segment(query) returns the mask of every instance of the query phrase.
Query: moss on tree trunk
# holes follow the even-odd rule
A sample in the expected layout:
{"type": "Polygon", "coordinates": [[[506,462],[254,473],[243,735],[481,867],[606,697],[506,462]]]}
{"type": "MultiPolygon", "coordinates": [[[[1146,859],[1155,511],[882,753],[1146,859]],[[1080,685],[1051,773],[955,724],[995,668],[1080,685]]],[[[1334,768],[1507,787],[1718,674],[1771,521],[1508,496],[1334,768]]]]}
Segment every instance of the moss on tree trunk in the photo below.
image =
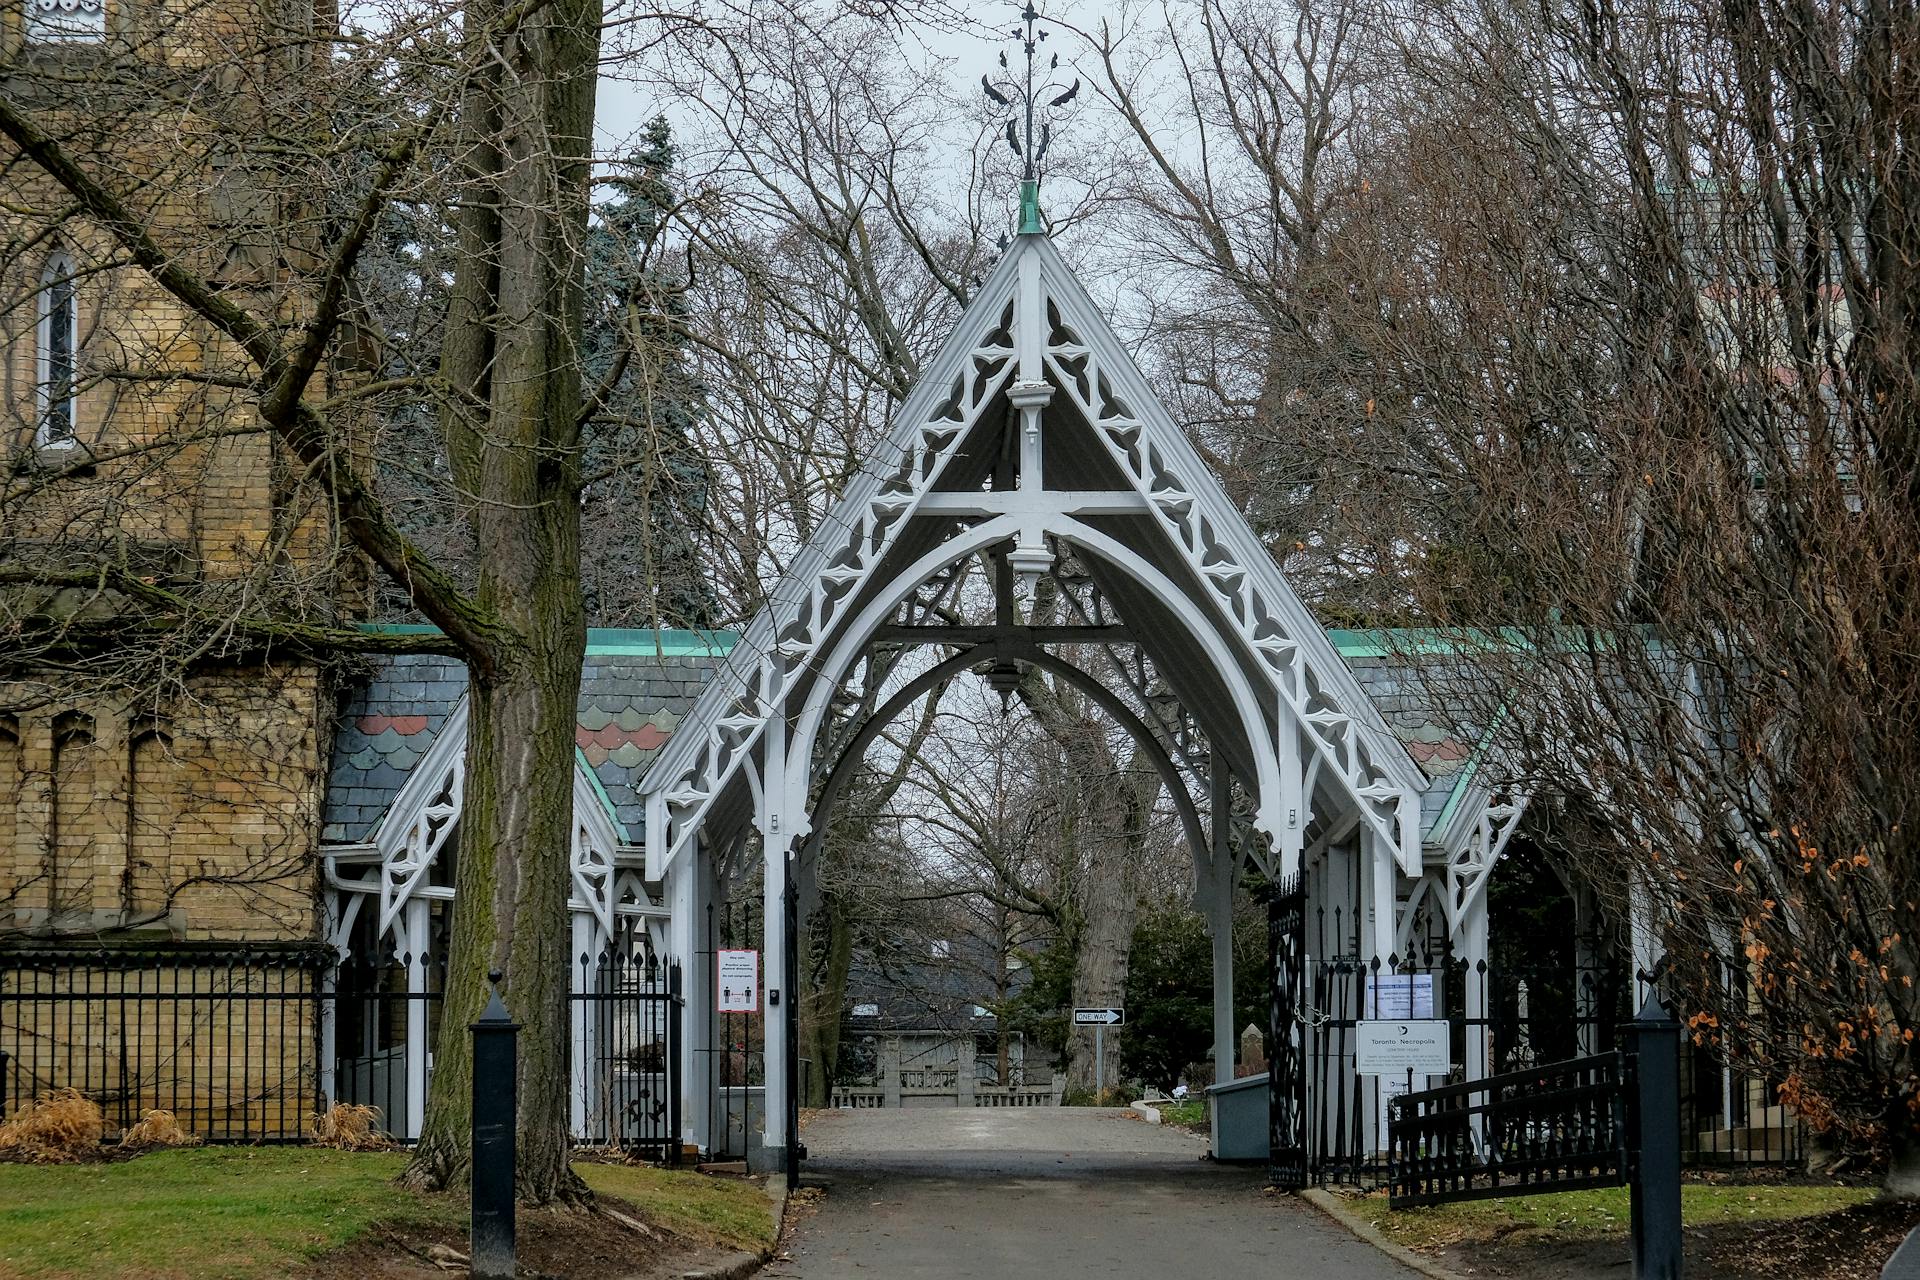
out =
{"type": "MultiPolygon", "coordinates": [[[[472,499],[468,516],[478,553],[475,598],[515,636],[473,680],[465,797],[446,990],[428,1108],[408,1182],[434,1188],[460,1185],[470,1174],[471,1044],[467,1029],[485,1006],[488,970],[504,971],[503,997],[523,1029],[519,1038],[517,1190],[524,1202],[583,1202],[589,1195],[569,1166],[568,998],[572,965],[568,911],[576,708],[586,639],[580,580],[582,242],[587,222],[588,165],[601,13],[600,0],[563,0],[536,10],[506,39],[489,75],[478,76],[462,108],[463,180],[471,192],[461,206],[460,243],[442,371],[464,398],[442,420],[455,484],[472,499]]],[[[469,9],[469,27],[499,18],[494,5],[477,2],[469,9]]]]}

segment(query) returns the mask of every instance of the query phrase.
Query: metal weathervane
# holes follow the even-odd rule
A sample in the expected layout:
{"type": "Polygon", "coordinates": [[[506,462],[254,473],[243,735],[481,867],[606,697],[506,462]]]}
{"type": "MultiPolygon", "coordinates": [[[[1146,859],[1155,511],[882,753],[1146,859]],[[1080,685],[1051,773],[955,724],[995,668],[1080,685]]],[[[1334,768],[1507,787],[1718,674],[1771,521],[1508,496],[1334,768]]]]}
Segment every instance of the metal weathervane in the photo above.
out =
{"type": "Polygon", "coordinates": [[[1025,55],[1024,81],[1015,81],[1006,52],[1000,53],[999,62],[1003,75],[998,85],[990,74],[983,74],[981,82],[985,94],[1000,107],[1017,107],[1024,120],[1024,131],[1015,118],[1006,119],[1004,136],[1012,150],[1023,159],[1019,234],[1044,233],[1038,205],[1039,167],[1049,148],[1052,121],[1042,119],[1036,136],[1036,115],[1062,107],[1079,95],[1079,79],[1041,105],[1039,97],[1059,87],[1048,80],[1059,65],[1058,53],[1053,54],[1036,85],[1036,56],[1049,33],[1039,27],[1041,16],[1030,0],[1026,0],[1021,13],[1022,25],[1009,33],[1020,43],[1025,55]]]}

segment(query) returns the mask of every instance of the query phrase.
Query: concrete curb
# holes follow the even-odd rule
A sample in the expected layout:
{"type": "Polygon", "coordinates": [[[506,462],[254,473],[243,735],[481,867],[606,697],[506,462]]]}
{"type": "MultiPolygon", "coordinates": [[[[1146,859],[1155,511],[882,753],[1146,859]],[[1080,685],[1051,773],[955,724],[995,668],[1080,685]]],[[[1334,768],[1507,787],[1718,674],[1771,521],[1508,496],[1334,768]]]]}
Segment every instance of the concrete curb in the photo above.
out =
{"type": "Polygon", "coordinates": [[[715,1265],[682,1273],[682,1280],[745,1280],[759,1270],[768,1259],[766,1255],[742,1252],[728,1257],[715,1265]]]}
{"type": "Polygon", "coordinates": [[[1301,1199],[1356,1237],[1403,1265],[1433,1280],[1467,1280],[1463,1276],[1430,1257],[1415,1252],[1388,1239],[1373,1225],[1347,1209],[1339,1197],[1321,1189],[1307,1189],[1298,1193],[1301,1199]]]}
{"type": "Polygon", "coordinates": [[[784,1225],[784,1211],[787,1195],[784,1176],[768,1176],[765,1184],[774,1232],[774,1244],[758,1252],[741,1252],[730,1255],[709,1267],[682,1272],[681,1280],[746,1280],[775,1257],[784,1225]]]}
{"type": "Polygon", "coordinates": [[[1155,1124],[1162,1124],[1162,1117],[1157,1109],[1143,1101],[1137,1101],[1129,1105],[1129,1109],[1138,1117],[1148,1123],[1155,1124]]]}

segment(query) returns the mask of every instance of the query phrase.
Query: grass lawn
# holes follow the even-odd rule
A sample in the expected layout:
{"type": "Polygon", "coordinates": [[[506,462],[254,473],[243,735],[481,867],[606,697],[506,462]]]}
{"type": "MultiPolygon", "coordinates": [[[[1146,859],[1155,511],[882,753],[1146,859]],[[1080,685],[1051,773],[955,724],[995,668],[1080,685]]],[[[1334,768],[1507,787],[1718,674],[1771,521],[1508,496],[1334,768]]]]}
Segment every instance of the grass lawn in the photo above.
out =
{"type": "MultiPolygon", "coordinates": [[[[1553,1193],[1401,1210],[1390,1210],[1385,1195],[1372,1195],[1349,1202],[1350,1207],[1376,1226],[1390,1240],[1422,1252],[1433,1252],[1453,1245],[1513,1238],[1549,1238],[1572,1241],[1626,1233],[1629,1217],[1627,1187],[1553,1193]]],[[[1820,1215],[1874,1199],[1878,1191],[1859,1187],[1688,1184],[1683,1189],[1683,1221],[1691,1227],[1722,1223],[1771,1221],[1820,1215]]]]}
{"type": "Polygon", "coordinates": [[[1157,1107],[1163,1123],[1174,1125],[1193,1130],[1206,1130],[1209,1124],[1206,1101],[1200,1098],[1190,1098],[1184,1101],[1162,1104],[1157,1107]]]}
{"type": "MultiPolygon", "coordinates": [[[[0,1277],[113,1277],[136,1280],[184,1277],[255,1280],[284,1275],[311,1258],[347,1243],[377,1224],[462,1227],[467,1217],[464,1196],[418,1196],[391,1185],[407,1158],[404,1154],[358,1154],[311,1148],[209,1148],[159,1152],[118,1164],[67,1166],[0,1165],[0,1277]]],[[[758,1249],[771,1240],[771,1224],[765,1194],[757,1184],[704,1177],[695,1173],[583,1163],[578,1169],[595,1191],[634,1202],[653,1223],[698,1240],[758,1249]]]]}
{"type": "Polygon", "coordinates": [[[705,1176],[688,1171],[642,1166],[583,1163],[574,1167],[597,1194],[629,1200],[644,1209],[647,1221],[686,1238],[756,1252],[774,1243],[775,1233],[769,1200],[759,1185],[738,1178],[705,1176]]]}

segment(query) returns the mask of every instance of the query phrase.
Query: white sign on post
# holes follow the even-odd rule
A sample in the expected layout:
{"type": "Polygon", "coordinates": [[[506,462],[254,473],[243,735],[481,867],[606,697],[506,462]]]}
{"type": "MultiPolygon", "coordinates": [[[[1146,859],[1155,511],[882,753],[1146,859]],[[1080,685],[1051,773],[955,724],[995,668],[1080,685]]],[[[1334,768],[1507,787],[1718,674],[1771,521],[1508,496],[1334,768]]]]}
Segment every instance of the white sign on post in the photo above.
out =
{"type": "Polygon", "coordinates": [[[1380,974],[1367,976],[1368,1006],[1372,1017],[1379,1019],[1432,1019],[1434,1015],[1434,982],[1432,974],[1380,974]]]}
{"type": "Polygon", "coordinates": [[[758,981],[758,952],[754,950],[718,950],[717,955],[717,1011],[723,1013],[755,1013],[759,1011],[758,981]]]}
{"type": "Polygon", "coordinates": [[[1449,1068],[1450,1046],[1450,1024],[1444,1020],[1361,1020],[1356,1025],[1356,1071],[1360,1074],[1384,1075],[1411,1071],[1418,1074],[1444,1074],[1449,1068]]]}

